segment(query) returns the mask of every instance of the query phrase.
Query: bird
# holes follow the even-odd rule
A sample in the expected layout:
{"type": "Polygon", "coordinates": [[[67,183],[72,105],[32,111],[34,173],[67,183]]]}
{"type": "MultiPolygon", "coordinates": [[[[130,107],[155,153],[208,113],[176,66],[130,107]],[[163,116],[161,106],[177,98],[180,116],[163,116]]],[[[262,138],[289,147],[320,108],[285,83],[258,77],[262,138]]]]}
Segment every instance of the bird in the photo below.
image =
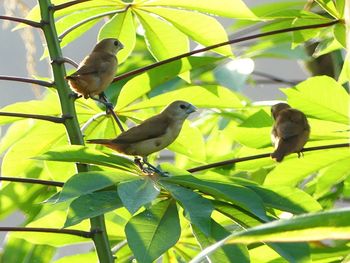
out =
{"type": "Polygon", "coordinates": [[[275,121],[271,133],[271,138],[273,143],[275,147],[275,151],[270,156],[278,162],[281,162],[286,155],[293,153],[298,153],[299,158],[301,151],[309,138],[310,132],[310,126],[306,117],[304,113],[296,109],[292,108],[286,103],[279,103],[271,107],[271,113],[275,121]]]}
{"type": "Polygon", "coordinates": [[[123,44],[117,38],[107,38],[98,42],[89,55],[85,57],[83,61],[79,65],[77,70],[72,75],[66,76],[71,88],[79,97],[83,96],[85,99],[90,98],[101,102],[108,106],[104,92],[113,80],[118,66],[118,62],[116,56],[117,52],[124,48],[123,44]],[[94,96],[99,95],[98,99],[94,96]]]}
{"type": "Polygon", "coordinates": [[[185,101],[178,100],[169,104],[161,113],[143,121],[142,123],[123,132],[113,139],[93,139],[87,140],[87,143],[100,144],[126,155],[138,156],[142,158],[143,163],[157,172],[162,173],[147,161],[147,156],[155,152],[162,150],[175,141],[179,134],[186,118],[192,113],[196,111],[196,107],[185,101]]]}

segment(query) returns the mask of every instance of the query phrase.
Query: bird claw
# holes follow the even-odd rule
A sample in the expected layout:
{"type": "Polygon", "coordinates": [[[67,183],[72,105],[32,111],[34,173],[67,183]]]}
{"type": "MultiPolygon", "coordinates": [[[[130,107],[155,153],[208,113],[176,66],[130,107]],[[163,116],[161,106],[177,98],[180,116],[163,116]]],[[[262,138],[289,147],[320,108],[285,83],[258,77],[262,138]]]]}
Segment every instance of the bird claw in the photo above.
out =
{"type": "MultiPolygon", "coordinates": [[[[159,169],[151,164],[145,160],[143,160],[143,164],[144,164],[148,167],[146,168],[141,168],[144,172],[149,173],[156,173],[161,176],[164,177],[169,177],[169,173],[167,172],[165,172],[159,169]]],[[[139,159],[138,159],[139,161],[141,160],[139,159]]],[[[136,161],[136,158],[135,159],[136,161]]]]}
{"type": "Polygon", "coordinates": [[[82,97],[82,95],[80,95],[74,92],[73,92],[69,94],[69,98],[73,98],[75,100],[82,97]]]}
{"type": "Polygon", "coordinates": [[[303,152],[298,152],[297,155],[298,153],[298,158],[303,157],[304,157],[304,156],[303,152]]]}

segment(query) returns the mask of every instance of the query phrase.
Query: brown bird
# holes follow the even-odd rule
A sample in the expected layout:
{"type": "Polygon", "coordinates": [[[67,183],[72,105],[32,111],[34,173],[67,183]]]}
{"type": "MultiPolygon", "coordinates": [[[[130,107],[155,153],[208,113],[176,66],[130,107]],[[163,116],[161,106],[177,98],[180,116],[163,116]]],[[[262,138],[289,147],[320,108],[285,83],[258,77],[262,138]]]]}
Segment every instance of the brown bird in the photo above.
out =
{"type": "Polygon", "coordinates": [[[309,137],[310,131],[310,127],[308,123],[307,119],[304,113],[296,109],[291,108],[288,104],[284,103],[279,103],[271,107],[271,112],[273,117],[275,121],[271,134],[272,141],[275,146],[275,150],[270,156],[278,162],[281,162],[286,155],[293,153],[298,153],[298,157],[300,157],[300,153],[307,141],[309,137]]]}
{"type": "Polygon", "coordinates": [[[90,97],[103,103],[105,102],[100,99],[104,96],[104,91],[111,83],[116,73],[118,62],[116,56],[117,52],[123,48],[122,42],[114,38],[106,38],[97,43],[90,55],[87,56],[80,64],[76,72],[66,77],[69,82],[72,89],[74,91],[79,95],[84,97],[86,99],[90,97]],[[100,96],[99,99],[95,99],[96,94],[100,96]]]}
{"type": "Polygon", "coordinates": [[[159,172],[158,170],[147,162],[147,156],[152,153],[162,150],[173,142],[178,137],[185,119],[193,112],[197,109],[190,103],[183,101],[175,101],[170,104],[159,114],[147,119],[140,124],[122,133],[114,139],[95,139],[87,140],[88,143],[100,144],[127,155],[140,156],[143,158],[143,162],[156,171],[159,172]]]}

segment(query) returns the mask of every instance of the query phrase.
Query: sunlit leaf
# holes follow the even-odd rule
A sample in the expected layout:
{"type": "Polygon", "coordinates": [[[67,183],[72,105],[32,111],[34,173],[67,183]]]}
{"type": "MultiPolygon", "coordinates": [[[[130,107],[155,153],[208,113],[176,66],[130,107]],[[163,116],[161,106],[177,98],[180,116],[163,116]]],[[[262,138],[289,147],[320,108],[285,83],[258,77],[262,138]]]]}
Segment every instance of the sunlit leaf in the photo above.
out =
{"type": "MultiPolygon", "coordinates": [[[[194,40],[199,43],[205,46],[213,45],[219,43],[228,41],[227,34],[221,24],[215,19],[209,16],[196,12],[185,11],[185,10],[160,7],[158,8],[148,7],[143,9],[149,12],[157,14],[171,23],[178,29],[185,34],[189,36],[194,40]]],[[[212,50],[223,55],[228,56],[232,55],[231,47],[228,45],[212,50]]]]}
{"type": "Polygon", "coordinates": [[[123,43],[124,47],[121,51],[119,51],[117,55],[118,61],[120,63],[124,62],[133,50],[135,46],[136,40],[136,35],[134,21],[130,8],[127,11],[116,15],[112,18],[100,29],[98,37],[99,40],[106,38],[116,38],[123,43]]]}

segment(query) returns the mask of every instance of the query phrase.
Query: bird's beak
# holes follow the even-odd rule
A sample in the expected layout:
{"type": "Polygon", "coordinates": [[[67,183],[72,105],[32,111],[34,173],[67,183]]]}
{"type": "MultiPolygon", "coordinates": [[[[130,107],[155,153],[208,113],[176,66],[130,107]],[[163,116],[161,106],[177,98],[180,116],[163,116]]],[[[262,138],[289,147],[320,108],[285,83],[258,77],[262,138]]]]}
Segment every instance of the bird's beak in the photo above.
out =
{"type": "Polygon", "coordinates": [[[124,46],[120,41],[120,49],[123,49],[124,47],[124,46]]]}
{"type": "Polygon", "coordinates": [[[194,112],[198,109],[195,107],[196,106],[190,105],[188,109],[186,111],[187,114],[189,114],[194,112]]]}

